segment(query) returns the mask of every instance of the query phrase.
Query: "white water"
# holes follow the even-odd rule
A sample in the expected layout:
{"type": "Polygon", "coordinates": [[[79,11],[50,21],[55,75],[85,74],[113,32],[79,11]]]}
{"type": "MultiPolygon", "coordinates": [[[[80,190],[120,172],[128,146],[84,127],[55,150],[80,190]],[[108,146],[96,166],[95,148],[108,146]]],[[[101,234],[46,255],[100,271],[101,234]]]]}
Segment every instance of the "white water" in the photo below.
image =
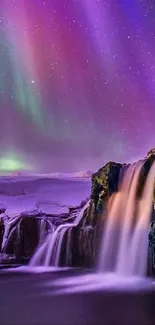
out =
{"type": "Polygon", "coordinates": [[[90,292],[92,293],[93,291],[97,292],[102,291],[100,292],[106,291],[111,292],[109,291],[115,292],[113,291],[135,292],[143,290],[144,291],[152,290],[152,280],[144,278],[135,276],[130,277],[124,276],[119,276],[115,273],[105,273],[101,274],[97,273],[89,273],[91,274],[78,275],[66,277],[66,276],[55,280],[49,281],[45,284],[49,290],[49,295],[51,295],[51,291],[50,288],[52,288],[52,294],[60,294],[73,293],[90,292]]]}
{"type": "Polygon", "coordinates": [[[82,218],[85,210],[88,206],[89,206],[90,202],[89,200],[87,203],[81,210],[78,214],[73,223],[69,223],[62,225],[58,226],[58,227],[54,232],[49,235],[48,236],[44,243],[39,247],[34,255],[31,260],[29,265],[32,266],[37,266],[42,265],[47,267],[52,265],[55,266],[59,266],[62,244],[65,236],[68,231],[69,235],[67,239],[66,256],[66,261],[67,263],[67,258],[70,257],[70,248],[71,250],[70,244],[71,234],[71,230],[78,225],[82,218]]]}
{"type": "MultiPolygon", "coordinates": [[[[112,196],[109,200],[102,243],[100,251],[99,266],[99,272],[105,273],[109,272],[114,274],[117,276],[134,276],[143,277],[146,271],[148,247],[148,236],[149,226],[152,208],[152,197],[154,185],[155,171],[155,162],[152,166],[148,174],[143,191],[141,199],[136,199],[137,188],[139,181],[140,173],[144,162],[141,161],[130,166],[125,173],[122,182],[119,187],[119,191],[112,196]]],[[[30,261],[30,266],[34,267],[41,265],[45,267],[53,266],[58,267],[60,263],[61,252],[66,234],[67,236],[65,254],[65,259],[66,265],[69,265],[72,251],[71,242],[72,229],[78,225],[82,218],[85,210],[91,202],[89,201],[80,212],[73,223],[61,225],[52,233],[47,237],[45,241],[38,249],[30,261]]]]}
{"type": "Polygon", "coordinates": [[[146,271],[148,247],[148,233],[152,207],[152,197],[154,185],[155,171],[155,163],[152,165],[145,184],[141,199],[137,201],[136,194],[140,173],[143,163],[139,162],[137,164],[130,166],[124,176],[122,184],[119,191],[110,199],[106,219],[106,223],[101,248],[99,262],[99,272],[114,272],[115,274],[127,276],[144,276],[146,271]]]}

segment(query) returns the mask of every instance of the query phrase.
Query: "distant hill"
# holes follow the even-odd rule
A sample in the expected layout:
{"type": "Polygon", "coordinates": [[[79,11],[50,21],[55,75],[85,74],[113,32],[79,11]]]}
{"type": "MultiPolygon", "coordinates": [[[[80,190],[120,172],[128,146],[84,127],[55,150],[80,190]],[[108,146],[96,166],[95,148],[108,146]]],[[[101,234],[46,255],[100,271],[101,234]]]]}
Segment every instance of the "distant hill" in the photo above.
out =
{"type": "Polygon", "coordinates": [[[0,176],[5,177],[13,177],[17,178],[30,177],[34,178],[35,177],[44,178],[48,178],[65,179],[73,179],[86,178],[90,179],[93,173],[94,172],[87,170],[83,171],[70,173],[66,173],[56,172],[43,174],[41,173],[31,173],[24,171],[18,171],[10,173],[1,174],[0,176]]]}
{"type": "Polygon", "coordinates": [[[88,170],[84,171],[83,171],[71,173],[64,173],[58,172],[46,174],[39,174],[38,176],[46,177],[55,178],[65,179],[76,178],[91,178],[91,177],[93,173],[94,172],[92,172],[88,170]]]}

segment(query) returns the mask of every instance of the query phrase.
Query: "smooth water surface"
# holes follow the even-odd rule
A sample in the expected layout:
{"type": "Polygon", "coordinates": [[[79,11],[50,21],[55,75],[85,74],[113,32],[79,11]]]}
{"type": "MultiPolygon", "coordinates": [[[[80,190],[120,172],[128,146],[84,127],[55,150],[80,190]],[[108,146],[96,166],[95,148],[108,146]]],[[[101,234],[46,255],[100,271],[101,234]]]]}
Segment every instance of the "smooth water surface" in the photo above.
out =
{"type": "Polygon", "coordinates": [[[26,269],[17,268],[9,271],[0,271],[0,324],[5,325],[49,325],[53,324],[60,325],[118,325],[116,324],[125,325],[153,325],[155,321],[154,303],[155,297],[154,283],[150,280],[139,278],[120,278],[113,274],[98,274],[89,271],[77,269],[66,269],[48,268],[44,269],[40,268],[26,269]]]}

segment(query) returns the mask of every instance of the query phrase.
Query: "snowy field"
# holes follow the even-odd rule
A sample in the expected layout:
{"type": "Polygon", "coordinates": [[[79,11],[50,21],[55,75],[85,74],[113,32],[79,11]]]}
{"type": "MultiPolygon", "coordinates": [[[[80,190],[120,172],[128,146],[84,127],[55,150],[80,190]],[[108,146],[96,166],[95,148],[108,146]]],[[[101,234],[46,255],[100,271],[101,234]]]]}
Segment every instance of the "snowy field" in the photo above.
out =
{"type": "Polygon", "coordinates": [[[68,207],[79,206],[82,201],[89,197],[91,184],[91,179],[88,175],[84,173],[85,174],[54,174],[46,175],[24,176],[0,176],[0,207],[5,206],[7,210],[6,212],[9,217],[19,215],[20,212],[30,212],[37,210],[47,213],[55,214],[68,213],[68,207]]]}

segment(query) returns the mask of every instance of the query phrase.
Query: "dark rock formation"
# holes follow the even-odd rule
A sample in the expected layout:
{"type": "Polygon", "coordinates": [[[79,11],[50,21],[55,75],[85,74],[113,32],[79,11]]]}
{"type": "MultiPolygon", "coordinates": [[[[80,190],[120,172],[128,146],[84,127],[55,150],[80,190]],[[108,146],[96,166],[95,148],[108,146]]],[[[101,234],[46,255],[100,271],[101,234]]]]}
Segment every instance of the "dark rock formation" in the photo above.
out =
{"type": "Polygon", "coordinates": [[[29,259],[34,253],[37,246],[39,242],[40,228],[40,221],[38,218],[32,217],[23,217],[19,222],[16,228],[16,233],[15,254],[17,262],[20,262],[22,258],[23,259],[29,259]]]}
{"type": "Polygon", "coordinates": [[[154,148],[150,150],[147,154],[145,158],[145,159],[149,159],[148,158],[155,155],[155,148],[154,148]]]}
{"type": "Polygon", "coordinates": [[[91,221],[89,217],[90,208],[89,208],[85,210],[83,217],[80,223],[75,227],[69,228],[65,235],[63,245],[62,243],[63,248],[61,254],[61,256],[60,265],[64,266],[65,265],[79,267],[92,267],[94,264],[96,251],[95,248],[96,243],[95,242],[95,235],[96,227],[92,225],[91,226],[91,221]]]}
{"type": "Polygon", "coordinates": [[[3,217],[0,217],[0,249],[1,257],[0,259],[1,263],[13,263],[24,264],[28,262],[34,253],[38,245],[43,242],[47,234],[52,232],[55,228],[64,223],[68,222],[72,223],[80,209],[85,205],[86,201],[83,201],[79,207],[69,207],[69,214],[53,215],[47,214],[40,212],[37,210],[30,212],[23,212],[18,216],[11,220],[4,223],[3,217]],[[3,247],[1,246],[3,241],[3,247]]]}
{"type": "Polygon", "coordinates": [[[148,274],[151,276],[155,276],[155,221],[153,221],[150,226],[149,237],[149,246],[148,263],[148,274]]]}
{"type": "Polygon", "coordinates": [[[120,171],[123,167],[128,165],[125,164],[121,165],[123,164],[112,162],[108,162],[104,167],[100,168],[97,172],[92,175],[91,199],[93,202],[95,208],[95,212],[98,214],[102,213],[104,207],[104,203],[106,203],[108,199],[112,194],[118,190],[119,179],[120,175],[120,171]]]}
{"type": "MultiPolygon", "coordinates": [[[[140,197],[141,197],[142,193],[146,180],[147,177],[149,172],[152,165],[155,160],[155,153],[152,149],[152,156],[149,151],[148,157],[144,160],[144,162],[143,167],[142,167],[140,175],[139,184],[138,188],[137,189],[137,196],[140,197]]],[[[153,200],[154,202],[155,200],[155,189],[154,187],[153,200]]]]}
{"type": "MultiPolygon", "coordinates": [[[[124,173],[131,164],[123,164],[112,162],[110,162],[101,168],[94,174],[92,175],[92,179],[91,198],[89,207],[85,211],[82,219],[77,227],[72,230],[71,238],[72,254],[70,261],[70,265],[79,266],[84,266],[86,267],[94,265],[97,259],[97,254],[103,227],[104,225],[104,215],[106,212],[106,208],[107,202],[110,196],[114,193],[118,191],[119,184],[122,180],[124,173]]],[[[141,197],[147,176],[152,165],[155,160],[155,150],[151,150],[148,154],[144,161],[139,180],[139,185],[137,189],[137,198],[141,197]]],[[[152,254],[151,257],[152,273],[155,267],[155,244],[151,244],[155,242],[155,228],[151,227],[149,238],[150,245],[152,254]]],[[[66,239],[64,239],[63,251],[62,257],[66,256],[65,251],[66,244],[67,240],[67,233],[66,235],[66,239]]],[[[155,220],[155,211],[153,207],[152,212],[152,220],[155,220]]],[[[61,264],[66,266],[66,259],[62,259],[61,264]]],[[[155,192],[154,190],[153,199],[153,204],[155,201],[155,192]]]]}
{"type": "MultiPolygon", "coordinates": [[[[69,228],[64,237],[63,247],[61,255],[60,265],[81,266],[86,267],[92,267],[95,263],[97,258],[97,254],[99,243],[100,232],[102,232],[102,215],[105,208],[108,200],[111,195],[118,190],[119,179],[122,166],[120,163],[110,162],[100,169],[96,173],[92,175],[92,183],[91,192],[90,203],[88,207],[84,212],[83,217],[79,223],[75,228],[74,225],[71,231],[69,228]],[[68,260],[66,260],[67,253],[66,252],[68,245],[68,240],[70,240],[70,244],[71,248],[68,256],[68,260]]],[[[124,164],[123,166],[128,166],[124,164]]]]}

